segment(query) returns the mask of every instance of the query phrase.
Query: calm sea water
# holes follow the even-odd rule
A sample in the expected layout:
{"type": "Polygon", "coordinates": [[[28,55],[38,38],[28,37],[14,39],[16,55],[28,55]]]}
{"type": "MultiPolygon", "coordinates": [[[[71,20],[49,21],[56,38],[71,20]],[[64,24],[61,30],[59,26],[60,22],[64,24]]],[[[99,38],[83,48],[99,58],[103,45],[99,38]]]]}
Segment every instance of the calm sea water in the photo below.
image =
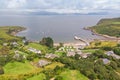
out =
{"type": "Polygon", "coordinates": [[[74,37],[75,35],[80,37],[86,40],[89,40],[102,38],[102,37],[94,35],[92,35],[91,31],[85,30],[82,28],[92,26],[96,24],[101,18],[107,18],[118,17],[114,15],[78,15],[80,16],[76,15],[68,15],[70,16],[66,15],[67,16],[63,15],[60,15],[56,16],[58,15],[46,16],[47,15],[43,16],[42,15],[40,16],[22,16],[24,15],[17,16],[13,15],[11,16],[0,16],[0,26],[22,26],[27,28],[28,29],[17,34],[19,36],[25,36],[30,40],[41,40],[41,38],[48,36],[52,37],[55,41],[56,42],[70,42],[74,41],[74,37]]]}

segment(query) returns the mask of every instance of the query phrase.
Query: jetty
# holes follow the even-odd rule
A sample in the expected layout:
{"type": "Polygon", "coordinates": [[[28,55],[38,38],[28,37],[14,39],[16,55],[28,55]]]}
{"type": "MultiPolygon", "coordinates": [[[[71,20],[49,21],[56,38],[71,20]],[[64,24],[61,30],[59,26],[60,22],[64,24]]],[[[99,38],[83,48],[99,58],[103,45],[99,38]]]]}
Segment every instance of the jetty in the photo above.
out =
{"type": "Polygon", "coordinates": [[[74,39],[77,40],[78,40],[86,44],[87,47],[89,44],[90,43],[85,40],[77,36],[74,36],[74,39]]]}

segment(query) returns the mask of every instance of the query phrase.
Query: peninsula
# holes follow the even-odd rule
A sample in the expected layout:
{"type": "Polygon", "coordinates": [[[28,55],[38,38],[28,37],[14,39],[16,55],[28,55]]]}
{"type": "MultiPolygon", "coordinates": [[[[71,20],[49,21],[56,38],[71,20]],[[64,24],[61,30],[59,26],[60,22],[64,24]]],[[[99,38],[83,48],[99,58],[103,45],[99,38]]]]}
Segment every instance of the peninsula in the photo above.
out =
{"type": "Polygon", "coordinates": [[[94,34],[101,35],[109,39],[115,39],[113,40],[118,39],[120,40],[120,18],[112,18],[110,19],[102,19],[94,26],[87,28],[90,29],[93,33],[94,34]]]}

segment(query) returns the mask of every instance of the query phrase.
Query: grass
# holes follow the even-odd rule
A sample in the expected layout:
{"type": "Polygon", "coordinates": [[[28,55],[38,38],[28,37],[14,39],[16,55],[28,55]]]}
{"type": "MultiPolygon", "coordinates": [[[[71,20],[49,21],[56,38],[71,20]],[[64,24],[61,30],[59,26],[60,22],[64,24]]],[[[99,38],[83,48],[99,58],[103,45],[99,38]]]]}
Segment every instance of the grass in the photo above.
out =
{"type": "Polygon", "coordinates": [[[92,53],[96,51],[96,49],[86,49],[84,50],[80,50],[84,53],[92,53]]]}
{"type": "Polygon", "coordinates": [[[55,54],[59,56],[63,56],[65,53],[61,51],[62,52],[58,51],[60,52],[55,52],[55,54]]]}
{"type": "Polygon", "coordinates": [[[89,46],[85,47],[88,48],[98,48],[106,46],[113,47],[117,46],[117,42],[115,41],[94,41],[92,42],[91,42],[89,46]]]}
{"type": "Polygon", "coordinates": [[[25,63],[17,62],[11,62],[5,65],[4,68],[5,74],[23,74],[31,71],[36,69],[37,68],[33,66],[28,62],[26,61],[25,63]]]}
{"type": "Polygon", "coordinates": [[[18,51],[19,54],[27,56],[28,54],[21,51],[18,51]]]}
{"type": "Polygon", "coordinates": [[[10,30],[8,29],[14,30],[12,29],[17,30],[21,30],[22,28],[23,27],[11,26],[3,26],[5,27],[0,27],[0,38],[1,38],[7,41],[9,40],[13,40],[14,39],[19,40],[19,38],[11,35],[6,33],[10,30]]]}
{"type": "Polygon", "coordinates": [[[120,24],[120,22],[114,22],[111,24],[120,24]]]}
{"type": "MultiPolygon", "coordinates": [[[[23,74],[28,73],[37,69],[38,69],[38,68],[30,64],[30,62],[26,61],[24,62],[26,63],[16,62],[11,62],[7,64],[3,67],[5,72],[5,74],[23,74]]],[[[61,63],[57,62],[54,62],[49,65],[45,66],[44,70],[45,69],[53,69],[57,66],[61,66],[59,67],[65,66],[61,63]]],[[[39,68],[42,70],[43,70],[43,68],[39,68]]]]}
{"type": "Polygon", "coordinates": [[[46,53],[48,50],[49,49],[45,46],[41,45],[37,43],[29,43],[28,47],[27,45],[26,48],[30,47],[35,48],[35,49],[40,50],[44,53],[46,53]]]}
{"type": "Polygon", "coordinates": [[[46,78],[45,74],[41,73],[40,74],[35,76],[28,79],[26,80],[45,80],[46,78]]]}
{"type": "MultiPolygon", "coordinates": [[[[46,70],[51,69],[52,70],[57,66],[63,67],[64,65],[63,64],[58,62],[55,62],[51,64],[44,67],[45,68],[41,70],[46,70]]],[[[40,75],[36,75],[26,80],[45,80],[46,78],[44,74],[42,73],[38,74],[40,75]]]]}
{"type": "Polygon", "coordinates": [[[60,76],[64,79],[61,80],[89,80],[89,79],[78,71],[76,70],[67,70],[63,72],[58,76],[60,76]]]}
{"type": "Polygon", "coordinates": [[[45,69],[53,69],[57,66],[62,67],[65,65],[59,62],[53,62],[53,63],[47,66],[45,66],[45,69]]]}

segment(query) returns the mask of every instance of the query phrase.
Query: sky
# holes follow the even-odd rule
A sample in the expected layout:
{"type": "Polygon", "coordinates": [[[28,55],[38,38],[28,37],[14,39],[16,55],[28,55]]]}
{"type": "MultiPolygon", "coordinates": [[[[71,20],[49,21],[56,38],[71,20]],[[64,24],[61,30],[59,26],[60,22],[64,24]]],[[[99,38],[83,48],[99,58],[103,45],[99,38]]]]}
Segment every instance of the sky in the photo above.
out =
{"type": "Polygon", "coordinates": [[[64,13],[82,13],[97,12],[118,12],[119,14],[120,10],[120,0],[0,0],[0,11],[22,11],[20,12],[25,11],[29,12],[42,11],[47,11],[51,12],[64,13]]]}

